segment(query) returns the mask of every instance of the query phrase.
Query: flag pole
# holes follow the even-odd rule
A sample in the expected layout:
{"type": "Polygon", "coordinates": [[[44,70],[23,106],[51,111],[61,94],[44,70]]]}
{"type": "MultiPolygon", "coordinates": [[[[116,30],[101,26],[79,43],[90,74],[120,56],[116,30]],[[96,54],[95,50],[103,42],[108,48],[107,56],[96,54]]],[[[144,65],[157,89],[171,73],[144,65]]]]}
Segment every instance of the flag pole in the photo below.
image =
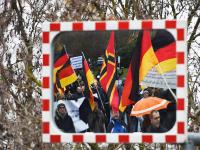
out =
{"type": "Polygon", "coordinates": [[[162,73],[163,73],[162,69],[159,64],[159,62],[157,66],[159,67],[159,68],[161,72],[161,75],[164,80],[165,83],[167,87],[170,91],[170,92],[174,98],[176,101],[177,99],[177,97],[176,96],[171,89],[168,84],[165,77],[164,77],[162,73]]]}
{"type": "Polygon", "coordinates": [[[99,97],[101,103],[104,113],[105,117],[107,118],[105,107],[104,108],[103,101],[102,100],[98,89],[96,85],[95,88],[99,97]]]}
{"type": "MultiPolygon", "coordinates": [[[[67,45],[63,44],[64,49],[66,53],[66,55],[68,55],[67,51],[66,46],[67,45]]],[[[82,88],[78,79],[77,80],[79,87],[81,87],[82,88]]],[[[85,97],[84,93],[82,92],[84,91],[81,92],[83,97],[85,97]]]]}
{"type": "Polygon", "coordinates": [[[68,55],[67,51],[66,46],[67,45],[63,44],[64,49],[67,55],[68,55]]]}
{"type": "MultiPolygon", "coordinates": [[[[105,116],[107,117],[106,112],[104,107],[103,102],[100,95],[99,91],[97,87],[97,85],[94,86],[97,92],[99,98],[104,112],[105,112],[105,116]]],[[[85,56],[83,52],[81,52],[85,60],[86,60],[85,56]]]]}

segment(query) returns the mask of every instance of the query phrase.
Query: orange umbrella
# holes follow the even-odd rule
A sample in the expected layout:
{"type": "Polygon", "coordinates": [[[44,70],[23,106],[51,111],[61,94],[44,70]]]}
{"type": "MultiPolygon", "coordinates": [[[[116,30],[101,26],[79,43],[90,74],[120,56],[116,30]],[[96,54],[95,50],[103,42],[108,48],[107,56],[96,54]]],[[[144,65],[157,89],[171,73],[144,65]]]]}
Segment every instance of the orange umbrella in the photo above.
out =
{"type": "Polygon", "coordinates": [[[138,116],[136,117],[147,115],[145,114],[150,114],[152,110],[158,110],[165,109],[170,102],[164,99],[159,98],[155,97],[150,97],[142,99],[136,103],[133,107],[130,115],[133,116],[138,116]]]}

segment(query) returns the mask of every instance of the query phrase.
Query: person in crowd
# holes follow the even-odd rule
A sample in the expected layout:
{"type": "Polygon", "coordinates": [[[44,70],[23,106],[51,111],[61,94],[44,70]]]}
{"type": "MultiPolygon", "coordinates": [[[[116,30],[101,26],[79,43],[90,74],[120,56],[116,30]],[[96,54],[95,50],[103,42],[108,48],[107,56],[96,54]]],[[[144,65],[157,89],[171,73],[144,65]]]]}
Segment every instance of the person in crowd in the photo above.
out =
{"type": "MultiPolygon", "coordinates": [[[[169,89],[167,90],[163,90],[161,93],[161,98],[165,99],[171,102],[171,103],[168,104],[167,109],[160,110],[160,111],[161,121],[160,119],[161,124],[163,124],[168,130],[172,128],[174,125],[176,121],[176,101],[172,94],[171,93],[169,89]]],[[[171,90],[176,94],[176,90],[174,89],[171,90]]]]}
{"type": "Polygon", "coordinates": [[[120,120],[119,113],[118,111],[112,111],[112,117],[108,125],[107,130],[108,133],[126,133],[127,131],[127,126],[121,118],[120,120]]]}
{"type": "Polygon", "coordinates": [[[80,86],[77,87],[77,91],[74,96],[75,96],[76,99],[83,98],[84,98],[84,100],[79,109],[80,119],[84,121],[87,125],[88,121],[88,117],[91,112],[92,114],[92,112],[89,101],[90,96],[89,94],[89,90],[87,88],[86,89],[83,81],[82,83],[81,81],[80,86]]]}
{"type": "Polygon", "coordinates": [[[92,90],[94,94],[97,94],[98,98],[95,97],[95,101],[96,100],[98,104],[98,108],[102,111],[105,117],[106,122],[106,126],[108,125],[110,116],[110,107],[108,98],[106,94],[102,88],[99,82],[95,83],[97,84],[92,85],[92,90]]]}
{"type": "Polygon", "coordinates": [[[151,96],[151,94],[150,90],[146,89],[143,91],[143,98],[146,98],[151,96]]]}
{"type": "Polygon", "coordinates": [[[84,95],[85,87],[85,86],[83,82],[79,82],[81,83],[77,83],[76,87],[76,91],[73,93],[72,94],[70,90],[68,90],[66,94],[66,98],[69,100],[76,100],[86,95],[84,95]]]}
{"type": "Polygon", "coordinates": [[[105,118],[102,112],[98,107],[98,103],[96,101],[95,103],[95,107],[93,112],[89,114],[88,118],[88,122],[89,126],[91,132],[102,133],[106,132],[105,123],[105,118]]]}
{"type": "Polygon", "coordinates": [[[160,124],[160,116],[159,111],[155,110],[154,110],[150,113],[149,117],[150,119],[150,123],[151,123],[149,127],[148,127],[146,132],[153,133],[162,133],[167,131],[167,129],[160,124]]]}
{"type": "MultiPolygon", "coordinates": [[[[130,132],[140,132],[147,129],[143,129],[146,127],[144,126],[143,125],[143,121],[145,125],[148,121],[145,117],[136,117],[132,116],[130,119],[131,123],[130,130],[130,132]]],[[[148,97],[151,96],[151,93],[149,88],[146,88],[142,93],[141,98],[140,100],[148,97]]]]}
{"type": "Polygon", "coordinates": [[[141,131],[143,132],[147,132],[147,129],[151,124],[150,120],[149,115],[145,115],[142,117],[143,119],[141,126],[141,131]]]}
{"type": "Polygon", "coordinates": [[[75,132],[75,128],[71,117],[68,115],[67,110],[65,104],[63,100],[59,100],[58,103],[55,116],[55,122],[59,129],[60,129],[64,132],[69,133],[73,133],[75,132]]]}

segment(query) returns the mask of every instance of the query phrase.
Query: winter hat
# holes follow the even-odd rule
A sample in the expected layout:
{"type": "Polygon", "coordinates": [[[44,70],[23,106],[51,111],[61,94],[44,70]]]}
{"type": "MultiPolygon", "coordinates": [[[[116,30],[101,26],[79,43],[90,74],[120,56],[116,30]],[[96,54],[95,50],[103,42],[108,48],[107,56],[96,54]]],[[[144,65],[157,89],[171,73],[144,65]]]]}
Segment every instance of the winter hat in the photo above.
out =
{"type": "Polygon", "coordinates": [[[65,105],[65,101],[63,100],[59,100],[57,103],[57,108],[61,107],[59,106],[64,106],[66,109],[65,105]]]}

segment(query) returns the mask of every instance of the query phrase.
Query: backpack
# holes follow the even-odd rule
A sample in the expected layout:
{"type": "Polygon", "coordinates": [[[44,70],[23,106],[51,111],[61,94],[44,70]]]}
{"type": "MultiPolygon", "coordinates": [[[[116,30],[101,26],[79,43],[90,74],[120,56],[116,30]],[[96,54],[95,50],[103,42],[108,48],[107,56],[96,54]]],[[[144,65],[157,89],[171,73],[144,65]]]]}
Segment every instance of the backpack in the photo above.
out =
{"type": "Polygon", "coordinates": [[[125,125],[124,127],[121,122],[117,120],[113,121],[112,119],[113,126],[114,125],[111,131],[111,133],[125,133],[126,131],[125,125]]]}

